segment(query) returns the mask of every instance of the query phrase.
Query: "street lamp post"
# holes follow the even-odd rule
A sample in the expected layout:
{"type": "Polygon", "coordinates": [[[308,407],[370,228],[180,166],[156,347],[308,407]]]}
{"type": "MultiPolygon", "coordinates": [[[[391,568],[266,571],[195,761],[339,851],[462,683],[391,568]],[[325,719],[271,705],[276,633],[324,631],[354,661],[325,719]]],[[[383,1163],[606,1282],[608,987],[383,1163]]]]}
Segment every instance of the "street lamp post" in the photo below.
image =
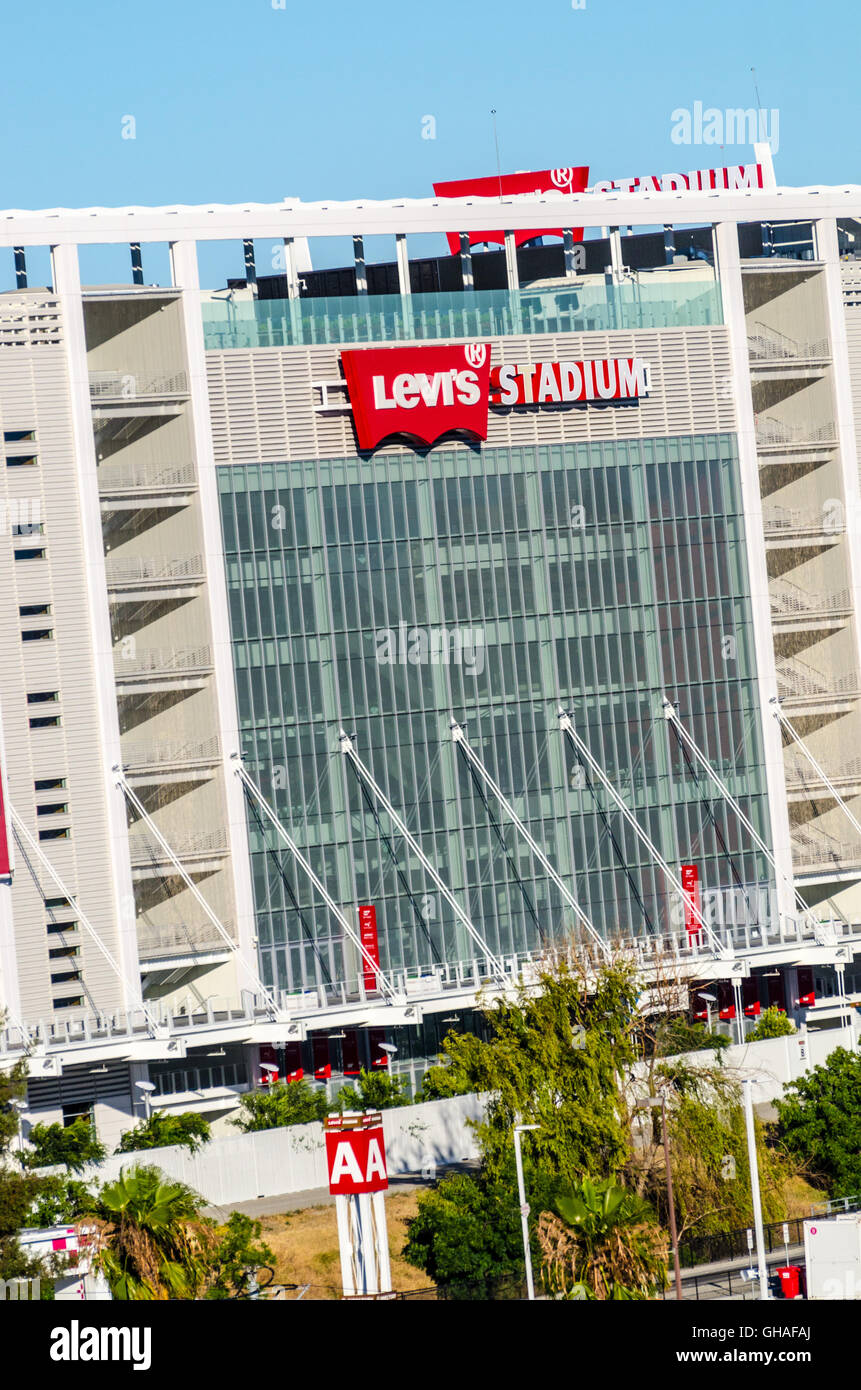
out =
{"type": "Polygon", "coordinates": [[[541,1128],[536,1124],[522,1124],[514,1126],[514,1143],[518,1190],[522,1227],[522,1236],[524,1249],[528,1300],[533,1301],[535,1297],[528,1223],[530,1209],[526,1199],[523,1172],[520,1136],[522,1132],[541,1128]]]}
{"type": "Polygon", "coordinates": [[[760,1291],[760,1300],[767,1300],[769,1296],[767,1268],[765,1253],[757,1154],[756,1155],[754,1117],[751,1080],[744,1080],[742,1084],[744,1103],[749,1166],[760,1291]]]}
{"type": "Polygon", "coordinates": [[[151,1095],[156,1089],[153,1083],[146,1081],[138,1081],[134,1084],[142,1092],[145,1106],[145,1118],[148,1123],[151,1116],[151,1095]]]}
{"type": "Polygon", "coordinates": [[[717,996],[704,992],[699,992],[698,997],[706,1002],[707,1008],[707,1030],[710,1035],[712,1031],[711,1014],[711,1004],[717,1003],[717,996]]]}
{"type": "Polygon", "coordinates": [[[682,1301],[683,1296],[682,1289],[677,1229],[667,1126],[666,1103],[664,1097],[654,1097],[650,1096],[641,1102],[638,1108],[660,1108],[662,1120],[662,1142],[664,1151],[670,1232],[673,1256],[675,1288],[677,1301],[682,1301]]]}

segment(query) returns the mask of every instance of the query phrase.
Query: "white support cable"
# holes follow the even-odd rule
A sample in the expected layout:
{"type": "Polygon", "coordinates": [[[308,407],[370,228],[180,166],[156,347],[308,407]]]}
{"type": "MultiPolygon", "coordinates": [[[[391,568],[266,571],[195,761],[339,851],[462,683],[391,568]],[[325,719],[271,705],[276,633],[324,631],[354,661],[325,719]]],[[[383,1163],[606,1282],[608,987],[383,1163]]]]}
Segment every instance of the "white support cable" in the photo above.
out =
{"type": "MultiPolygon", "coordinates": [[[[74,905],[75,911],[83,927],[122,984],[130,991],[129,997],[133,999],[140,989],[126,976],[120,965],[107,947],[83,910],[76,897],[66,885],[38,845],[11,803],[9,809],[14,827],[66,899],[74,905]]],[[[139,1008],[148,1022],[153,1037],[164,1036],[165,1028],[150,1012],[142,998],[141,1003],[129,1006],[129,1013],[139,1008]]]]}
{"type": "Polygon", "coordinates": [[[681,723],[678,713],[673,704],[665,697],[663,701],[665,718],[672,723],[683,742],[696,757],[710,778],[730,805],[754,842],[783,881],[791,889],[798,908],[819,931],[821,924],[813,915],[810,908],[804,901],[792,880],[780,869],[772,852],[757,831],[727,786],[714,769],[704,753],[681,723]]]}
{"type": "Polygon", "coordinates": [[[772,697],[771,702],[776,719],[787,731],[800,748],[805,757],[820,777],[858,834],[861,835],[861,825],[826,773],[783,712],[778,697],[772,697]]]}
{"type": "Polygon", "coordinates": [[[379,982],[381,992],[387,996],[390,1003],[400,1002],[400,997],[391,982],[362,942],[360,937],[315,872],[292,838],[283,826],[276,814],[244,767],[237,754],[232,754],[237,763],[236,770],[237,774],[288,848],[295,859],[316,888],[348,938],[358,950],[364,962],[374,973],[379,982]]]}
{"type": "Polygon", "coordinates": [[[356,753],[353,742],[342,728],[339,732],[339,742],[342,753],[351,760],[356,769],[382,803],[391,819],[420,861],[472,939],[485,955],[502,984],[506,986],[510,983],[501,962],[495,955],[458,903],[452,892],[427,857],[390,801],[356,753]]]}
{"type": "Polygon", "coordinates": [[[469,743],[462,727],[453,717],[449,720],[453,741],[460,746],[468,760],[497,798],[517,828],[525,838],[530,848],[577,917],[578,922],[584,927],[606,958],[610,958],[610,949],[548,858],[469,743]]]}
{"type": "Polygon", "coordinates": [[[178,872],[195,899],[237,960],[240,965],[265,1001],[270,1012],[275,1020],[282,1020],[285,1016],[278,1006],[274,997],[244,957],[237,944],[231,937],[205,899],[182,863],[126,780],[121,770],[115,769],[118,778],[117,784],[132,807],[144,821],[178,872]]]}
{"type": "Polygon", "coordinates": [[[692,895],[686,892],[680,880],[626,804],[575,730],[568,712],[560,706],[558,713],[560,729],[567,736],[598,778],[661,870],[665,877],[689,908],[700,929],[708,940],[714,955],[724,958],[728,953],[705,920],[692,895]]]}

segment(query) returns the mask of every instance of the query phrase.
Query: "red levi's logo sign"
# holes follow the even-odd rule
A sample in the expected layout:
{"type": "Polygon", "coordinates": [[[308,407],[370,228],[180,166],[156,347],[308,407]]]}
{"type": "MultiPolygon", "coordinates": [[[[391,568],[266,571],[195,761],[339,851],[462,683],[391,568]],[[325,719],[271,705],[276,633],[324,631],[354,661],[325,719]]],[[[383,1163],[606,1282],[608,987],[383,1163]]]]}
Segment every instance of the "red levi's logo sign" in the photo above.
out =
{"type": "Polygon", "coordinates": [[[650,394],[649,364],[636,357],[503,365],[490,369],[490,345],[476,344],[352,350],[341,353],[360,450],[371,450],[389,435],[407,435],[429,444],[451,430],[465,430],[483,441],[487,438],[488,404],[498,407],[634,400],[650,394]]]}
{"type": "Polygon", "coordinates": [[[447,431],[463,429],[481,439],[487,439],[490,349],[486,342],[456,345],[350,350],[341,354],[360,449],[370,450],[390,434],[407,434],[429,445],[447,431]]]}
{"type": "MultiPolygon", "coordinates": [[[[523,171],[513,174],[433,183],[434,193],[440,198],[503,198],[520,195],[539,195],[549,192],[576,194],[586,191],[589,170],[587,165],[539,171],[523,171]]],[[[518,246],[539,236],[563,236],[563,229],[558,227],[515,231],[515,243],[518,246]]],[[[504,243],[504,231],[469,231],[469,245],[484,243],[504,243]]],[[[448,233],[447,238],[451,254],[457,254],[460,248],[459,233],[448,233]]],[[[583,228],[571,228],[575,242],[583,239],[583,228]]]]}
{"type": "Polygon", "coordinates": [[[349,1195],[382,1191],[388,1189],[388,1182],[383,1127],[379,1126],[342,1130],[327,1130],[325,1135],[330,1193],[334,1195],[349,1195]]]}
{"type": "Polygon", "coordinates": [[[11,868],[3,787],[3,770],[0,766],[0,878],[11,876],[11,868]]]}

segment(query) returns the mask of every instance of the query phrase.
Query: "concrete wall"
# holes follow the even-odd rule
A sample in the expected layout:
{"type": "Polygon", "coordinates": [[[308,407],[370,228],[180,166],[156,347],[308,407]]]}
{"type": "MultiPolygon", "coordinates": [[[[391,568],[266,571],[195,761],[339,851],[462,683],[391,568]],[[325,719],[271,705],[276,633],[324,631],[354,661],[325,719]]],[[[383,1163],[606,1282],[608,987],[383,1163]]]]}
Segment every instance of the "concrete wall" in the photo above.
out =
{"type": "MultiPolygon", "coordinates": [[[[177,1145],[138,1154],[115,1155],[85,1170],[85,1181],[114,1181],[122,1168],[137,1163],[155,1164],[171,1178],[187,1183],[215,1206],[328,1186],[322,1123],[315,1123],[210,1140],[195,1156],[177,1145]]],[[[473,1131],[465,1121],[478,1118],[483,1112],[484,1096],[467,1095],[382,1112],[389,1173],[416,1172],[432,1162],[440,1167],[479,1156],[473,1131]]]]}

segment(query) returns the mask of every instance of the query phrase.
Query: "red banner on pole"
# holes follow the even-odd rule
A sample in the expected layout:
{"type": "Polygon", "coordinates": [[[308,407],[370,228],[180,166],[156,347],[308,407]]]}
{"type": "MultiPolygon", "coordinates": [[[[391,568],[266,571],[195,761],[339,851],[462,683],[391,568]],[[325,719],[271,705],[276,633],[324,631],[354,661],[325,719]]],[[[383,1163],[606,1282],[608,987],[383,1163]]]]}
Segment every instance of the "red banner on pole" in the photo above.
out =
{"type": "Polygon", "coordinates": [[[700,921],[701,917],[700,890],[697,865],[681,865],[681,879],[684,895],[685,924],[690,944],[699,939],[701,928],[700,921]]]}
{"type": "Polygon", "coordinates": [[[3,770],[0,766],[0,878],[11,876],[11,867],[3,786],[3,770]]]}
{"type": "Polygon", "coordinates": [[[366,956],[362,956],[362,969],[364,986],[366,990],[374,990],[378,989],[377,972],[379,968],[379,948],[376,915],[376,910],[374,906],[359,906],[359,917],[360,940],[367,953],[373,961],[376,969],[371,967],[366,956]]]}

